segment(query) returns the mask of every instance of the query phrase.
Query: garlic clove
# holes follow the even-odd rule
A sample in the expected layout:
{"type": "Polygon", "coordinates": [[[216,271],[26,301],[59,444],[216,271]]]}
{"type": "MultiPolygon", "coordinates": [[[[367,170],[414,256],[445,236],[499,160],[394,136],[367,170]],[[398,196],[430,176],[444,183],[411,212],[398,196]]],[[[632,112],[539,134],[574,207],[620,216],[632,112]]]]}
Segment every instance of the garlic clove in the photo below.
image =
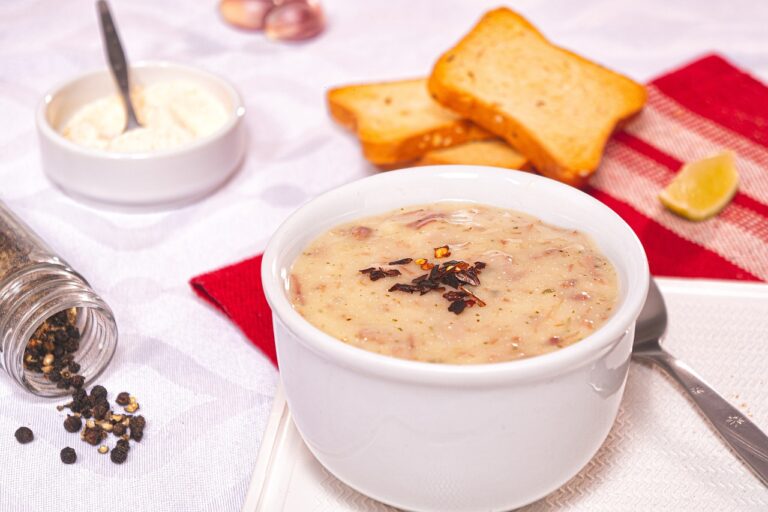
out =
{"type": "Polygon", "coordinates": [[[278,0],[274,8],[266,15],[264,31],[268,38],[280,40],[299,40],[308,39],[319,34],[325,28],[325,21],[322,9],[316,0],[278,0]]]}
{"type": "Polygon", "coordinates": [[[221,0],[219,4],[219,10],[222,17],[226,22],[239,28],[250,30],[260,30],[264,28],[265,20],[269,12],[274,8],[275,4],[272,0],[221,0]]]}

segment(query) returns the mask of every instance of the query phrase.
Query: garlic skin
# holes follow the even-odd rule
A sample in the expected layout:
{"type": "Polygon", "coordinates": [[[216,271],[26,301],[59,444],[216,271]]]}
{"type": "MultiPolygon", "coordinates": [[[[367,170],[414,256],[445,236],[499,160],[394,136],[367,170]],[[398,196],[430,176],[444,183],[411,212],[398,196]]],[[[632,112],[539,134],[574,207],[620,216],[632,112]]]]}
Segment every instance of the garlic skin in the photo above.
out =
{"type": "Polygon", "coordinates": [[[277,40],[297,41],[311,38],[322,32],[325,27],[325,18],[320,4],[315,0],[278,0],[274,8],[266,15],[264,30],[267,37],[277,40]]]}
{"type": "Polygon", "coordinates": [[[276,5],[273,0],[221,0],[219,4],[219,12],[223,19],[228,23],[236,27],[247,30],[262,30],[265,26],[265,21],[268,14],[276,5]]]}

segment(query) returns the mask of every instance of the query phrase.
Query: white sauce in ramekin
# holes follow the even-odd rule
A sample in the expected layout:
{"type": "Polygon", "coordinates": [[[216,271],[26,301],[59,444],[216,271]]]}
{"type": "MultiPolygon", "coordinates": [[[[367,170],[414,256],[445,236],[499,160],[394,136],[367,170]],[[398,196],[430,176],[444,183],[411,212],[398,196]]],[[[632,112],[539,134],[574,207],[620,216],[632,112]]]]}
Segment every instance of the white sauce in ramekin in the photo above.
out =
{"type": "Polygon", "coordinates": [[[117,94],[92,101],[76,111],[61,129],[62,136],[77,144],[89,148],[121,153],[141,153],[176,148],[190,143],[214,132],[224,125],[228,117],[227,108],[212,94],[196,82],[176,80],[134,88],[131,96],[141,127],[124,132],[126,115],[122,99],[117,94]]]}

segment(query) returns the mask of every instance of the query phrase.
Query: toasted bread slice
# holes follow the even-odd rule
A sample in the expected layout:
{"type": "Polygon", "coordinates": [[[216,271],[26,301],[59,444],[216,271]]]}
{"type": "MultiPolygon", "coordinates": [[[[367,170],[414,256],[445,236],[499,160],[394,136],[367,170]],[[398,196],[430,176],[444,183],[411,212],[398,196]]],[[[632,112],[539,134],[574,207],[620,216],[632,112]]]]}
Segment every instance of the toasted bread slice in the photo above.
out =
{"type": "Polygon", "coordinates": [[[645,103],[646,91],[642,85],[552,44],[523,17],[507,8],[500,8],[487,13],[461,41],[438,60],[428,83],[429,90],[440,103],[502,137],[531,160],[534,167],[544,175],[578,186],[583,185],[598,166],[607,140],[617,123],[639,111],[645,103]]]}
{"type": "Polygon", "coordinates": [[[526,158],[502,140],[498,139],[474,141],[451,147],[431,150],[418,160],[417,165],[453,164],[463,165],[483,165],[523,170],[528,170],[531,166],[526,158]]]}
{"type": "Polygon", "coordinates": [[[415,160],[431,149],[451,146],[469,141],[493,137],[488,132],[440,105],[431,98],[426,85],[426,78],[400,81],[347,86],[331,89],[327,95],[330,113],[338,123],[356,132],[362,145],[365,157],[374,164],[385,166],[415,160]]]}

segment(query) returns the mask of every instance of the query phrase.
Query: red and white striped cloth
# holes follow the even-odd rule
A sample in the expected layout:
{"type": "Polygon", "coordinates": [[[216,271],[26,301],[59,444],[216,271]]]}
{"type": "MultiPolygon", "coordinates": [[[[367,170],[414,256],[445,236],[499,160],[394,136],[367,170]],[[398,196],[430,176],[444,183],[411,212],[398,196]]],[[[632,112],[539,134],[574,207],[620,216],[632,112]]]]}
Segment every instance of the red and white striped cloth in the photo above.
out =
{"type": "MultiPolygon", "coordinates": [[[[711,55],[655,80],[648,85],[649,101],[642,113],[611,139],[599,169],[586,190],[620,214],[635,231],[644,245],[653,275],[768,281],[768,88],[718,56],[711,55]],[[678,217],[664,209],[658,199],[658,194],[685,162],[712,155],[725,148],[735,153],[741,180],[739,191],[731,203],[717,216],[704,222],[691,222],[678,217]]],[[[260,277],[261,255],[196,277],[189,281],[195,292],[231,318],[255,344],[277,365],[272,329],[271,313],[264,297],[260,277]]]]}
{"type": "Polygon", "coordinates": [[[619,213],[633,228],[646,248],[653,275],[768,281],[768,88],[717,55],[711,55],[655,80],[648,85],[648,102],[643,111],[609,142],[600,168],[586,190],[619,213]],[[701,222],[690,222],[667,211],[658,201],[658,194],[685,162],[709,156],[723,149],[734,151],[741,187],[732,202],[717,217],[701,222]]]}

